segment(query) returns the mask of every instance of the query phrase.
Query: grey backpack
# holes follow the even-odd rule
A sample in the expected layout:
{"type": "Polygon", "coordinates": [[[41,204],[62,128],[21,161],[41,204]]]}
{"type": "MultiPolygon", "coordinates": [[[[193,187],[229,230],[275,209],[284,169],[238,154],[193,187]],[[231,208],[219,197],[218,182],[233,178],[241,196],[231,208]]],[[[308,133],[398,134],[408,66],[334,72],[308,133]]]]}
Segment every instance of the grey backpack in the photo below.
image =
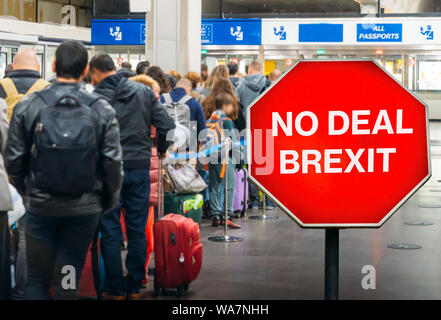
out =
{"type": "Polygon", "coordinates": [[[163,104],[167,111],[170,116],[174,119],[176,123],[178,123],[182,125],[190,131],[190,108],[186,103],[192,98],[187,95],[182,98],[177,102],[173,101],[169,93],[163,95],[165,103],[163,104]]]}

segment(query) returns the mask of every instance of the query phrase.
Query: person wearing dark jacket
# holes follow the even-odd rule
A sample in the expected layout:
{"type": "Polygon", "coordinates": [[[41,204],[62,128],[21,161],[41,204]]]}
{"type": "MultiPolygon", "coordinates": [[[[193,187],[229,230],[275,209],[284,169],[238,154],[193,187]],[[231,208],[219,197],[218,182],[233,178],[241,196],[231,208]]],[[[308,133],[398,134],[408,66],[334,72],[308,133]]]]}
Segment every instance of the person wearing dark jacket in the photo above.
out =
{"type": "Polygon", "coordinates": [[[132,69],[132,65],[131,64],[127,62],[123,62],[120,69],[116,72],[122,74],[127,78],[131,78],[130,77],[136,76],[136,73],[131,70],[132,69]]]}
{"type": "MultiPolygon", "coordinates": [[[[12,80],[19,94],[25,94],[32,86],[35,82],[41,78],[40,71],[40,65],[36,53],[32,50],[20,50],[14,58],[14,61],[12,65],[13,70],[8,73],[5,77],[12,80]]],[[[4,99],[8,96],[3,86],[4,85],[0,85],[0,98],[4,99]]]]}
{"type": "MultiPolygon", "coordinates": [[[[190,110],[190,121],[197,123],[197,134],[199,135],[200,131],[206,128],[206,124],[204,111],[200,103],[193,98],[190,98],[186,103],[190,110]]],[[[173,102],[179,102],[183,97],[192,95],[192,84],[189,79],[182,78],[178,82],[173,90],[169,94],[173,102]]],[[[161,103],[165,103],[164,95],[161,95],[161,103]]]]}
{"type": "Polygon", "coordinates": [[[117,73],[113,60],[107,55],[98,55],[91,59],[89,66],[92,83],[96,86],[95,92],[109,101],[115,109],[120,126],[124,168],[124,180],[119,205],[103,217],[101,225],[101,244],[106,272],[106,285],[103,298],[109,300],[136,299],[141,298],[139,292],[146,274],[145,268],[147,247],[145,230],[148,216],[150,185],[149,171],[152,146],[153,142],[150,136],[151,124],[157,128],[158,136],[158,150],[161,154],[165,153],[168,146],[166,139],[167,132],[175,128],[174,122],[165,109],[159,102],[150,88],[139,83],[129,80],[117,73]],[[128,241],[128,251],[126,262],[128,273],[127,280],[123,274],[122,261],[120,252],[121,228],[120,219],[121,209],[125,209],[125,219],[128,241]]]}
{"type": "MultiPolygon", "coordinates": [[[[236,94],[241,104],[241,108],[243,119],[244,120],[246,119],[246,114],[247,110],[255,99],[261,94],[262,94],[264,90],[270,86],[271,82],[266,78],[262,72],[262,64],[258,61],[254,61],[250,63],[248,69],[248,73],[239,84],[236,89],[236,94]]],[[[249,189],[249,196],[251,200],[252,209],[258,210],[260,201],[259,191],[254,184],[250,184],[249,189]]],[[[266,197],[266,208],[269,210],[275,209],[275,205],[266,197]]],[[[246,125],[245,121],[242,123],[246,125]]]]}
{"type": "Polygon", "coordinates": [[[26,49],[25,50],[21,50],[15,55],[12,67],[13,69],[4,79],[0,80],[0,98],[5,99],[8,104],[8,121],[12,116],[13,110],[18,100],[23,96],[20,95],[28,95],[32,93],[43,89],[49,85],[50,83],[40,78],[40,66],[36,52],[34,50],[26,49]]]}
{"type": "Polygon", "coordinates": [[[53,68],[57,78],[53,85],[22,100],[16,107],[10,124],[8,141],[5,152],[6,168],[14,186],[24,198],[26,212],[26,234],[28,265],[28,279],[23,298],[32,300],[49,299],[51,283],[55,286],[54,299],[72,299],[78,297],[78,287],[88,248],[96,233],[101,214],[111,209],[117,204],[122,183],[122,152],[119,140],[119,130],[115,112],[105,100],[90,94],[81,88],[80,82],[88,71],[87,65],[88,57],[86,48],[79,41],[65,41],[57,48],[53,68]],[[81,115],[72,119],[79,131],[65,129],[64,117],[75,112],[81,115]],[[42,138],[63,141],[46,148],[42,138]],[[73,148],[70,136],[76,137],[77,147],[73,148]],[[55,107],[60,111],[56,114],[48,112],[55,107]],[[97,134],[92,136],[84,134],[91,130],[97,134]],[[83,152],[87,145],[89,151],[87,155],[83,152]],[[57,127],[57,132],[54,137],[46,132],[54,133],[57,127]],[[66,286],[66,280],[71,284],[66,286]]]}
{"type": "MultiPolygon", "coordinates": [[[[16,95],[25,95],[42,89],[50,84],[40,78],[40,64],[36,52],[33,50],[26,49],[20,51],[15,55],[13,64],[10,65],[12,69],[7,75],[6,79],[0,80],[0,98],[8,98],[8,119],[12,117],[13,110],[18,101],[22,97],[16,95]]],[[[25,223],[26,219],[24,215],[19,221],[15,232],[18,232],[18,237],[12,239],[17,239],[17,243],[12,244],[17,248],[16,255],[15,270],[14,274],[15,278],[15,285],[12,291],[12,299],[22,299],[26,283],[27,275],[26,245],[25,236],[25,223]]]]}

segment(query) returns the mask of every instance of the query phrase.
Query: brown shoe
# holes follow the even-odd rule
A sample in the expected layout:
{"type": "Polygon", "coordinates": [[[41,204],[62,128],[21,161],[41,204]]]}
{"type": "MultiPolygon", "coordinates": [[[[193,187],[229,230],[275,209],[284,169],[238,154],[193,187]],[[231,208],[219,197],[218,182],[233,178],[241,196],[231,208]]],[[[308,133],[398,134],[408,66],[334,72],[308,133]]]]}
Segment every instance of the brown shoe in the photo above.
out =
{"type": "Polygon", "coordinates": [[[103,292],[102,295],[102,299],[105,300],[112,300],[117,301],[122,300],[126,300],[126,297],[124,296],[116,296],[111,294],[107,292],[103,292]]]}
{"type": "Polygon", "coordinates": [[[128,293],[127,296],[127,300],[142,300],[141,295],[140,293],[128,293]]]}
{"type": "MultiPolygon", "coordinates": [[[[241,226],[238,224],[229,219],[227,221],[227,225],[229,228],[236,229],[241,229],[241,226]]],[[[221,223],[222,226],[224,226],[224,220],[222,220],[221,223]]]]}

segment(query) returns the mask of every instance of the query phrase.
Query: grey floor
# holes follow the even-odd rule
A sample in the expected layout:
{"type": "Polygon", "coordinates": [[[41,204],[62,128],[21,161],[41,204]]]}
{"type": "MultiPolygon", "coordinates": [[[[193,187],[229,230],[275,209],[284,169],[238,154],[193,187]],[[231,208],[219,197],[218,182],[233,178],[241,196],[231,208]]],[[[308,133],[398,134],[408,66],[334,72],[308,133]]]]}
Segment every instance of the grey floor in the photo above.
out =
{"type": "MultiPolygon", "coordinates": [[[[431,127],[433,178],[409,200],[396,214],[379,229],[349,229],[340,231],[340,299],[441,299],[441,181],[441,141],[441,122],[432,122],[431,127]],[[364,290],[360,284],[364,275],[360,272],[365,265],[373,265],[376,270],[376,290],[364,290]],[[390,243],[409,243],[421,245],[421,250],[399,250],[387,248],[390,243]],[[432,222],[432,226],[411,226],[403,224],[409,221],[432,222]],[[439,208],[423,208],[419,206],[428,204],[439,205],[439,208]]],[[[324,230],[302,229],[278,210],[269,213],[279,216],[279,220],[263,222],[248,220],[241,220],[242,229],[230,233],[244,237],[244,242],[226,244],[207,241],[208,236],[222,234],[222,228],[214,229],[205,223],[200,234],[204,244],[204,259],[201,273],[184,299],[323,299],[324,245],[324,230]]],[[[151,283],[145,293],[146,299],[151,299],[151,283]]]]}

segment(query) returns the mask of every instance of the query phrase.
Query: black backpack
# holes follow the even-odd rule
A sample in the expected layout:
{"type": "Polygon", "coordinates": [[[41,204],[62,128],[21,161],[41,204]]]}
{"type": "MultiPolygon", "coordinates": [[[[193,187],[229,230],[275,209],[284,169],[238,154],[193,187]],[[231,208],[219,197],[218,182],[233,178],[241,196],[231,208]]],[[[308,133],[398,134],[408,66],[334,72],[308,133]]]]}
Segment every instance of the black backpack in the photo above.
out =
{"type": "Polygon", "coordinates": [[[99,145],[99,134],[93,112],[91,107],[98,97],[84,93],[75,96],[69,95],[58,96],[48,89],[37,93],[47,105],[39,113],[35,122],[31,155],[31,162],[32,182],[35,187],[48,194],[61,196],[66,195],[80,196],[85,193],[92,192],[97,180],[97,173],[99,145]],[[69,99],[69,104],[59,104],[63,99],[69,99]]]}

